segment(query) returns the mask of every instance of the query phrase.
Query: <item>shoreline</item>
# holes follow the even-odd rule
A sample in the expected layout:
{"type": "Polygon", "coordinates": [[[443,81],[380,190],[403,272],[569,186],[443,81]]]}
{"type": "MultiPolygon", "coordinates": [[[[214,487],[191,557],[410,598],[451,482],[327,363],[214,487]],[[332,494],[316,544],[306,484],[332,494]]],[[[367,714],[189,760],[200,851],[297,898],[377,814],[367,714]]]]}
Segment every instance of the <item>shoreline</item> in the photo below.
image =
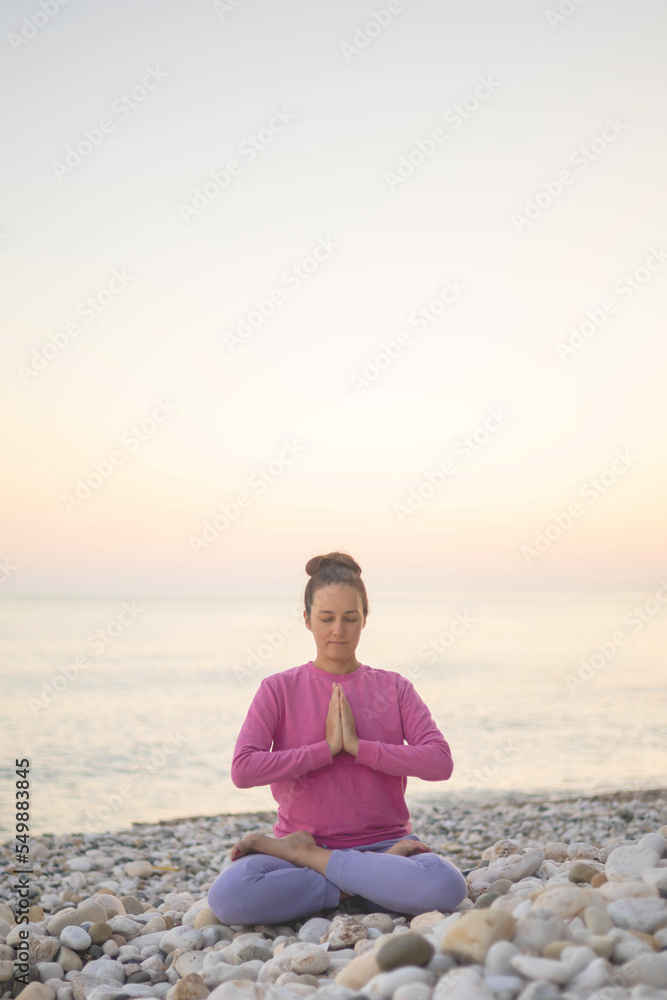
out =
{"type": "MultiPolygon", "coordinates": [[[[557,840],[568,839],[560,828],[582,827],[578,839],[584,840],[593,836],[591,829],[597,816],[597,839],[642,835],[660,818],[659,826],[667,823],[667,786],[647,789],[620,788],[610,792],[575,793],[494,792],[480,791],[463,794],[446,793],[432,801],[419,801],[417,797],[406,796],[412,829],[437,852],[449,857],[461,868],[469,867],[477,862],[481,850],[498,840],[509,837],[528,847],[538,846],[545,838],[557,840]],[[634,815],[637,811],[646,813],[647,824],[634,815]],[[624,809],[628,803],[635,803],[635,811],[624,809]]],[[[121,829],[90,831],[74,829],[66,833],[30,833],[31,842],[56,850],[66,848],[74,838],[80,848],[91,847],[100,841],[109,844],[128,836],[154,835],[187,826],[190,839],[198,827],[205,842],[215,837],[217,849],[229,840],[229,847],[246,832],[259,829],[273,836],[272,827],[278,817],[275,810],[267,810],[193,815],[152,821],[138,820],[121,829]]],[[[14,837],[0,841],[0,850],[5,856],[13,849],[14,837]]]]}

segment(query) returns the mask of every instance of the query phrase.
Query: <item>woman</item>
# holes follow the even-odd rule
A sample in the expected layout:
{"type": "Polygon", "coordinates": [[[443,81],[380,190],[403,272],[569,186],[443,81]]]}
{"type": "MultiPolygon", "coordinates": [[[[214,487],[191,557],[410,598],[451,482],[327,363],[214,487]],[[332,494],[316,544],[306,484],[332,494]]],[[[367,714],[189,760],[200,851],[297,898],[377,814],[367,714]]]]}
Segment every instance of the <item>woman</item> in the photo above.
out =
{"type": "Polygon", "coordinates": [[[454,770],[449,746],[410,681],[398,672],[372,668],[357,661],[355,653],[368,613],[368,600],[358,564],[347,554],[336,552],[310,559],[305,568],[310,577],[305,590],[305,625],[313,634],[317,649],[316,659],[262,679],[239,734],[231,765],[231,779],[240,789],[269,783],[278,807],[273,837],[251,832],[231,847],[231,864],[212,882],[207,904],[224,924],[282,923],[333,908],[344,898],[356,896],[363,910],[415,914],[436,909],[451,911],[467,896],[467,880],[452,862],[435,854],[413,833],[405,796],[408,775],[432,781],[448,780],[454,770]]]}

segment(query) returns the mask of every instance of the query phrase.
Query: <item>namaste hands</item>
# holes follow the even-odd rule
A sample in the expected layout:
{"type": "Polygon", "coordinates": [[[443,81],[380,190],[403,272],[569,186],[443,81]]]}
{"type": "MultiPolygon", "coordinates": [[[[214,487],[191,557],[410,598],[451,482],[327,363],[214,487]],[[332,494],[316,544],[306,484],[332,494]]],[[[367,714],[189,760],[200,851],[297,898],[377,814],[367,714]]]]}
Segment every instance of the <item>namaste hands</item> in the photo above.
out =
{"type": "Polygon", "coordinates": [[[325,737],[333,757],[343,749],[355,757],[358,751],[359,742],[356,731],[354,719],[351,708],[340,683],[334,682],[326,722],[326,730],[325,737]]]}

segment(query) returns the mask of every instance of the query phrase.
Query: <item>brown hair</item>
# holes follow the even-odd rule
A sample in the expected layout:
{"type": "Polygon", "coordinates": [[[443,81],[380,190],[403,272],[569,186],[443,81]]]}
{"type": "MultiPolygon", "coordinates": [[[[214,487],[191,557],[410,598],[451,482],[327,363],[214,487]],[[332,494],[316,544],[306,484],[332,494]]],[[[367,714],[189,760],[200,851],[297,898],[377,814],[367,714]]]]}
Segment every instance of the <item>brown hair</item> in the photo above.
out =
{"type": "Polygon", "coordinates": [[[342,585],[349,585],[355,588],[361,596],[364,621],[369,613],[368,599],[365,586],[361,578],[361,569],[354,559],[348,554],[340,552],[332,552],[328,554],[312,557],[307,563],[305,569],[310,578],[305,588],[304,599],[307,618],[311,616],[312,604],[315,592],[322,587],[333,584],[342,585]]]}

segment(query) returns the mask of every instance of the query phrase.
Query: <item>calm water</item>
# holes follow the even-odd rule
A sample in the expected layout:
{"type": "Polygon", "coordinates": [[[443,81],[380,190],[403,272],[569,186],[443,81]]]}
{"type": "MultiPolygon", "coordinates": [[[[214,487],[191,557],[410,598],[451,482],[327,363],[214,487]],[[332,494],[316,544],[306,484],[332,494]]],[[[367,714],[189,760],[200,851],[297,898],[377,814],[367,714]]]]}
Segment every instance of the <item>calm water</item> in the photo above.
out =
{"type": "MultiPolygon", "coordinates": [[[[269,786],[238,790],[228,775],[236,737],[256,688],[263,676],[303,663],[317,655],[312,637],[303,624],[298,594],[215,600],[173,600],[89,599],[4,599],[0,604],[0,644],[3,665],[2,738],[2,786],[9,787],[14,757],[30,757],[33,833],[127,828],[132,822],[275,809],[269,786]]],[[[667,605],[649,603],[656,590],[640,593],[587,594],[447,593],[371,595],[371,613],[357,650],[357,659],[373,667],[399,671],[412,680],[451,747],[456,770],[447,783],[408,779],[408,803],[498,791],[570,793],[659,786],[666,784],[665,676],[664,652],[667,647],[667,605]],[[580,666],[605,642],[608,656],[600,654],[579,679],[580,666]],[[648,602],[641,618],[632,611],[648,602]]],[[[3,796],[1,839],[14,833],[7,795],[3,796]]]]}

